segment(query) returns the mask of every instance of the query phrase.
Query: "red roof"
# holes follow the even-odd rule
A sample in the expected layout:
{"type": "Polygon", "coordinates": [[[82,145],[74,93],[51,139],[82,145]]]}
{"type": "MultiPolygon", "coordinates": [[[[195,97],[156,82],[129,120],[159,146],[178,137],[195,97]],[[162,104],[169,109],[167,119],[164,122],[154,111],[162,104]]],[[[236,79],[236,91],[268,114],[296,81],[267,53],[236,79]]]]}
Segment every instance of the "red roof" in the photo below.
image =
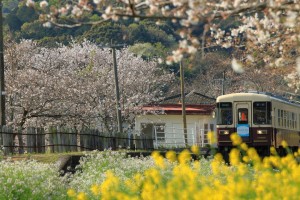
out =
{"type": "MultiPolygon", "coordinates": [[[[158,105],[146,105],[142,107],[143,112],[144,111],[149,111],[151,114],[151,111],[162,111],[166,113],[167,114],[182,114],[182,105],[180,104],[162,104],[158,105]]],[[[204,115],[211,114],[215,107],[215,105],[187,105],[185,106],[186,114],[202,114],[204,115]]]]}

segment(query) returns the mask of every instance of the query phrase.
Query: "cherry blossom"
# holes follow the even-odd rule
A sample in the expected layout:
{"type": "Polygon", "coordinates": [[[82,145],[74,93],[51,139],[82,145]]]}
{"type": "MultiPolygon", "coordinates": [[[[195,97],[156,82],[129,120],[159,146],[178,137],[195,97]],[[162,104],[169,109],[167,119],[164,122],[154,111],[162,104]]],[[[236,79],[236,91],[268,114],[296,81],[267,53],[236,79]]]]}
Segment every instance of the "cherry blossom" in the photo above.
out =
{"type": "MultiPolygon", "coordinates": [[[[134,0],[130,1],[124,0],[118,2],[106,0],[80,0],[78,1],[69,1],[64,5],[53,5],[51,9],[45,11],[41,18],[56,25],[69,27],[80,26],[84,24],[98,24],[110,19],[115,20],[132,18],[137,20],[148,18],[159,21],[164,20],[170,20],[174,23],[178,23],[181,27],[180,34],[190,47],[174,51],[172,55],[167,59],[168,63],[181,61],[182,57],[178,57],[178,53],[183,54],[194,54],[196,49],[218,45],[227,48],[241,44],[236,42],[238,37],[245,37],[249,42],[262,47],[266,44],[274,43],[275,38],[279,38],[281,44],[285,44],[287,37],[297,42],[299,33],[299,23],[300,19],[298,13],[300,9],[300,5],[298,0],[263,0],[259,1],[255,0],[134,0]],[[221,30],[221,23],[227,20],[237,21],[238,27],[229,30],[221,30]],[[85,21],[85,13],[98,13],[100,21],[85,21]],[[204,35],[194,35],[193,29],[203,27],[204,31],[204,35]],[[73,22],[67,21],[63,21],[65,14],[75,18],[73,22]],[[193,42],[195,37],[200,41],[198,44],[193,42]],[[209,38],[209,34],[212,34],[213,40],[209,38]],[[70,13],[66,12],[68,10],[72,11],[70,13]]],[[[33,0],[28,0],[26,5],[33,6],[33,0]]],[[[283,53],[282,58],[287,59],[283,53]]],[[[46,4],[41,2],[41,7],[46,4]]],[[[243,45],[248,45],[248,42],[243,45]]]]}
{"type": "MultiPolygon", "coordinates": [[[[61,45],[56,48],[47,48],[38,46],[34,41],[28,40],[24,40],[17,44],[7,44],[5,57],[6,65],[5,73],[6,73],[7,108],[8,124],[12,124],[24,127],[32,125],[38,126],[53,125],[65,125],[79,127],[85,126],[101,128],[105,131],[116,131],[116,115],[115,88],[113,66],[113,58],[110,48],[101,48],[94,44],[87,41],[80,43],[73,42],[70,46],[61,45]]],[[[116,51],[120,92],[122,117],[123,123],[129,123],[132,118],[130,117],[136,110],[136,106],[154,101],[163,97],[163,92],[174,78],[174,75],[166,72],[159,68],[156,62],[150,61],[145,61],[129,52],[127,48],[116,51]]]]}
{"type": "MultiPolygon", "coordinates": [[[[74,27],[86,24],[98,25],[108,20],[112,20],[127,19],[131,18],[135,20],[150,19],[158,21],[166,20],[176,24],[179,28],[178,33],[182,38],[175,50],[165,60],[167,64],[178,63],[186,56],[195,54],[198,51],[204,52],[203,48],[208,49],[214,47],[241,49],[245,52],[240,56],[235,58],[232,62],[234,69],[238,64],[242,66],[250,64],[247,58],[251,55],[251,66],[255,63],[262,65],[268,69],[272,68],[285,67],[292,69],[291,74],[286,80],[290,80],[298,73],[296,69],[297,65],[296,59],[299,57],[300,25],[300,19],[299,15],[300,7],[300,0],[129,0],[114,1],[106,0],[88,0],[80,1],[69,1],[64,5],[52,5],[51,9],[47,7],[41,15],[40,19],[44,22],[49,22],[57,26],[68,27],[74,27]],[[99,17],[99,21],[87,21],[84,15],[97,13],[99,17]],[[229,22],[236,24],[228,29],[223,25],[229,22]],[[199,30],[199,28],[204,31],[200,33],[193,30],[199,30]]],[[[27,0],[27,6],[37,6],[40,4],[34,4],[33,0],[27,0]]]]}

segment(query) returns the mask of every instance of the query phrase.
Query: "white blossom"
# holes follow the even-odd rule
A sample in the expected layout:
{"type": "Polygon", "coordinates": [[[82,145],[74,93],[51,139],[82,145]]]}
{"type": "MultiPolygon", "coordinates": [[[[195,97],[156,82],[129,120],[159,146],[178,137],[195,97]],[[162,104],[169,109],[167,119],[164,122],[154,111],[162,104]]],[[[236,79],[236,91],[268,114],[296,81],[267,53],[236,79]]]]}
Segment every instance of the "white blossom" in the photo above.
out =
{"type": "Polygon", "coordinates": [[[297,57],[296,62],[296,69],[299,75],[300,75],[300,57],[297,57]]]}
{"type": "Polygon", "coordinates": [[[83,13],[83,12],[78,6],[74,6],[72,10],[72,14],[76,17],[80,17],[83,13]]]}
{"type": "Polygon", "coordinates": [[[295,27],[296,23],[296,20],[298,16],[297,12],[289,11],[287,13],[287,17],[285,22],[284,24],[288,27],[295,27]]]}
{"type": "Polygon", "coordinates": [[[235,7],[235,8],[239,6],[241,2],[241,0],[234,0],[233,6],[235,7]]]}
{"type": "Polygon", "coordinates": [[[31,7],[33,7],[35,3],[33,0],[27,0],[26,2],[26,6],[31,7]]]}
{"type": "MultiPolygon", "coordinates": [[[[86,41],[82,43],[73,43],[68,46],[61,45],[56,48],[47,48],[39,47],[36,42],[28,40],[24,40],[19,44],[15,45],[11,45],[7,48],[5,57],[7,69],[6,72],[6,91],[11,101],[6,111],[14,115],[13,121],[8,123],[18,125],[24,120],[25,122],[24,126],[43,124],[77,124],[82,125],[88,120],[89,124],[95,126],[106,122],[101,119],[113,119],[109,124],[114,125],[115,109],[115,102],[114,87],[114,74],[112,68],[112,56],[109,49],[101,49],[91,43],[86,41]],[[33,113],[38,116],[46,115],[50,117],[29,117],[33,113]],[[24,109],[29,111],[27,119],[23,114],[24,109]],[[52,114],[54,116],[65,116],[58,119],[51,118],[52,114]],[[17,65],[11,62],[16,61],[17,65]]],[[[161,71],[156,62],[146,62],[142,58],[134,56],[126,48],[116,52],[118,67],[120,87],[122,102],[122,116],[125,121],[130,119],[127,117],[135,111],[134,106],[150,102],[161,95],[163,85],[169,84],[173,79],[175,75],[161,71]]],[[[109,131],[115,127],[111,127],[104,127],[109,131]]]]}
{"type": "Polygon", "coordinates": [[[239,30],[237,29],[232,29],[231,32],[231,36],[235,37],[238,36],[239,32],[239,30]]]}
{"type": "Polygon", "coordinates": [[[51,27],[51,23],[49,22],[45,22],[47,23],[43,23],[43,27],[50,28],[51,27]]]}
{"type": "Polygon", "coordinates": [[[40,7],[44,9],[45,8],[48,6],[48,2],[44,0],[45,1],[41,1],[39,5],[40,5],[40,7]]]}
{"type": "Polygon", "coordinates": [[[243,65],[240,63],[242,62],[240,62],[234,58],[232,60],[232,69],[237,73],[243,73],[244,72],[243,65]]]}
{"type": "Polygon", "coordinates": [[[283,63],[284,59],[282,57],[275,60],[275,66],[279,67],[283,66],[283,63]]]}
{"type": "Polygon", "coordinates": [[[197,52],[197,48],[196,48],[193,46],[188,46],[188,51],[186,51],[190,54],[195,54],[197,52]]]}
{"type": "Polygon", "coordinates": [[[99,4],[103,1],[101,0],[94,0],[92,1],[96,4],[99,4]]]}

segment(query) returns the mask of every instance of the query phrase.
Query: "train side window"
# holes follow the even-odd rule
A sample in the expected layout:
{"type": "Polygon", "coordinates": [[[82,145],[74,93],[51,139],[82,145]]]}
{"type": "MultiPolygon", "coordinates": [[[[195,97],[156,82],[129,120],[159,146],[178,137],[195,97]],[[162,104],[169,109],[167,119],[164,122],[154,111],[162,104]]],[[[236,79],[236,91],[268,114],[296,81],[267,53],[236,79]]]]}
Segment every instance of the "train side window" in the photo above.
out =
{"type": "Polygon", "coordinates": [[[232,103],[230,102],[222,102],[217,104],[217,124],[220,125],[229,125],[233,123],[232,110],[232,103]]]}
{"type": "MultiPolygon", "coordinates": [[[[271,114],[271,102],[254,102],[253,105],[253,123],[256,124],[271,124],[272,119],[271,114]]],[[[280,124],[280,120],[278,117],[278,124],[280,124]]],[[[278,116],[279,114],[279,109],[278,111],[278,116]]]]}
{"type": "Polygon", "coordinates": [[[238,111],[238,124],[248,124],[248,109],[244,108],[239,108],[238,111]]]}

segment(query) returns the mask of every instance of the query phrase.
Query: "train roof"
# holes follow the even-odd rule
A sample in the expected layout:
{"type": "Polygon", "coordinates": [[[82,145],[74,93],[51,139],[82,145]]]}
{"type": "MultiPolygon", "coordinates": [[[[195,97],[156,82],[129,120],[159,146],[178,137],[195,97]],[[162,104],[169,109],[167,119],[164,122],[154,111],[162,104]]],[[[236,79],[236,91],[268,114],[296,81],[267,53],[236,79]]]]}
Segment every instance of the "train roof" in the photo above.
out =
{"type": "Polygon", "coordinates": [[[246,101],[252,99],[254,99],[264,101],[269,101],[273,100],[278,101],[289,104],[295,105],[300,107],[300,102],[288,99],[281,96],[270,93],[254,92],[246,92],[242,93],[233,93],[219,96],[218,98],[217,96],[216,102],[218,102],[226,100],[233,101],[237,98],[242,101],[246,101]]]}

